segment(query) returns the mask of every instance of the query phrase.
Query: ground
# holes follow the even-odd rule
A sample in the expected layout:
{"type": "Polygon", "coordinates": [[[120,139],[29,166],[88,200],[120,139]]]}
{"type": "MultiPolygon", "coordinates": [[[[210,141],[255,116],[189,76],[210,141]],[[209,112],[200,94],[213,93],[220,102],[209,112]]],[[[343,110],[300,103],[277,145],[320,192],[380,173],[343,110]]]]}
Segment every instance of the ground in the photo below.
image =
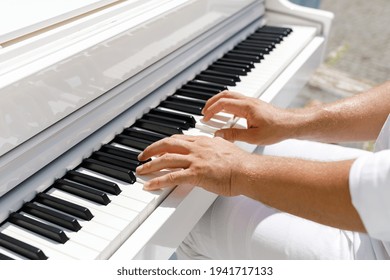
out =
{"type": "MultiPolygon", "coordinates": [[[[320,9],[333,12],[335,16],[328,42],[325,61],[311,77],[308,83],[291,105],[295,107],[306,106],[319,102],[329,102],[358,93],[390,79],[390,16],[390,0],[345,0],[341,1],[331,0],[321,0],[320,9]]],[[[372,149],[372,143],[348,143],[345,145],[368,149],[372,149]]]]}

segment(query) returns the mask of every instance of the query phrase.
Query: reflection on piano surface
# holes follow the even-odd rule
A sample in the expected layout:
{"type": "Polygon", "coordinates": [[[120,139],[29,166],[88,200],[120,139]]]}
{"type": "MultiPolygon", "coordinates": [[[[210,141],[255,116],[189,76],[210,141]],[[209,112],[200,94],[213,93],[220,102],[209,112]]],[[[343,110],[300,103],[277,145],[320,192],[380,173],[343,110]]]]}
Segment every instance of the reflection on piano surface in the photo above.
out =
{"type": "MultiPolygon", "coordinates": [[[[310,74],[320,63],[332,16],[325,12],[296,7],[285,1],[154,1],[150,0],[134,5],[133,1],[122,1],[118,4],[78,19],[53,30],[0,49],[0,64],[9,68],[0,75],[1,134],[0,142],[0,259],[81,259],[168,258],[214,200],[216,196],[196,187],[185,186],[153,192],[144,191],[142,185],[149,178],[141,178],[133,172],[140,163],[136,157],[149,144],[174,134],[202,135],[212,137],[215,129],[242,124],[233,116],[222,113],[207,123],[202,121],[201,111],[207,99],[224,90],[232,90],[282,106],[288,105],[310,74]],[[16,65],[16,54],[22,52],[25,60],[16,65]],[[75,35],[68,32],[81,26],[80,32],[75,35]],[[49,39],[48,45],[36,45],[49,39]]],[[[236,143],[244,149],[253,150],[251,145],[236,143]]]]}

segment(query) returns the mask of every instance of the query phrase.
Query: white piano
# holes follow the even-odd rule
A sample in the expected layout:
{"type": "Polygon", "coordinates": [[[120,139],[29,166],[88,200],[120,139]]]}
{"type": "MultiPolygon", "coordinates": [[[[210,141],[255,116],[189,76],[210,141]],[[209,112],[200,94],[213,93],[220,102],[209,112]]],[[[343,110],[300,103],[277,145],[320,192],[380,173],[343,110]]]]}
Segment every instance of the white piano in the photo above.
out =
{"type": "MultiPolygon", "coordinates": [[[[68,7],[53,6],[51,12],[34,19],[22,17],[0,29],[0,259],[168,259],[217,196],[198,187],[182,186],[151,193],[142,190],[142,182],[148,178],[138,178],[133,171],[138,162],[132,157],[152,142],[175,133],[212,136],[215,129],[222,126],[241,125],[241,121],[222,114],[208,123],[203,123],[198,112],[207,98],[224,89],[234,90],[283,107],[290,103],[322,60],[333,16],[328,12],[296,6],[285,0],[105,0],[67,1],[68,7]]],[[[237,143],[242,148],[252,151],[254,146],[237,143]]]]}

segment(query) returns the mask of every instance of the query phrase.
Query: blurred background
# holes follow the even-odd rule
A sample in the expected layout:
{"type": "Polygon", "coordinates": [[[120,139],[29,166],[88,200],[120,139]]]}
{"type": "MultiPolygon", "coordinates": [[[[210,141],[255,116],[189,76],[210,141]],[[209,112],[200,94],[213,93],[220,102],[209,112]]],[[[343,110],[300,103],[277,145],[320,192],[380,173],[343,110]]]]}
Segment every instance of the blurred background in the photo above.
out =
{"type": "MultiPolygon", "coordinates": [[[[294,107],[309,106],[324,102],[333,101],[344,97],[351,96],[390,79],[390,0],[385,0],[290,0],[294,3],[333,12],[335,16],[329,38],[325,61],[313,75],[307,85],[298,96],[291,106],[294,107]]],[[[347,143],[348,146],[355,146],[367,149],[372,149],[372,143],[347,143]]]]}

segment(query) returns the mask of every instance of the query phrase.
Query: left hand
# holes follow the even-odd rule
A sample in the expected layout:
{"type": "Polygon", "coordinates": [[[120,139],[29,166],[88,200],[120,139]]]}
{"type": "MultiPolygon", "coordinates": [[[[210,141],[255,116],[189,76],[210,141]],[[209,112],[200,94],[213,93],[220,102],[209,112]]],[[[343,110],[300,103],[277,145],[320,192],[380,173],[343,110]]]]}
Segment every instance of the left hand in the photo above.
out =
{"type": "Polygon", "coordinates": [[[237,117],[246,119],[247,123],[247,129],[237,128],[225,128],[217,131],[215,135],[230,141],[242,141],[253,144],[260,145],[264,145],[273,144],[286,139],[292,138],[293,126],[297,124],[297,115],[291,110],[287,110],[279,108],[258,99],[245,96],[239,93],[228,91],[223,91],[210,98],[203,109],[204,119],[206,121],[210,120],[214,115],[220,112],[224,112],[232,114],[237,117]]]}
{"type": "Polygon", "coordinates": [[[147,190],[156,190],[165,187],[170,187],[185,184],[189,184],[202,187],[207,190],[223,196],[232,196],[240,194],[236,192],[237,188],[233,188],[237,175],[243,167],[245,162],[252,155],[240,149],[230,142],[218,137],[214,138],[191,136],[177,135],[153,143],[139,155],[139,161],[144,161],[152,157],[157,157],[137,168],[136,172],[140,175],[144,175],[165,169],[172,170],[172,172],[150,180],[143,186],[147,190]]]}

